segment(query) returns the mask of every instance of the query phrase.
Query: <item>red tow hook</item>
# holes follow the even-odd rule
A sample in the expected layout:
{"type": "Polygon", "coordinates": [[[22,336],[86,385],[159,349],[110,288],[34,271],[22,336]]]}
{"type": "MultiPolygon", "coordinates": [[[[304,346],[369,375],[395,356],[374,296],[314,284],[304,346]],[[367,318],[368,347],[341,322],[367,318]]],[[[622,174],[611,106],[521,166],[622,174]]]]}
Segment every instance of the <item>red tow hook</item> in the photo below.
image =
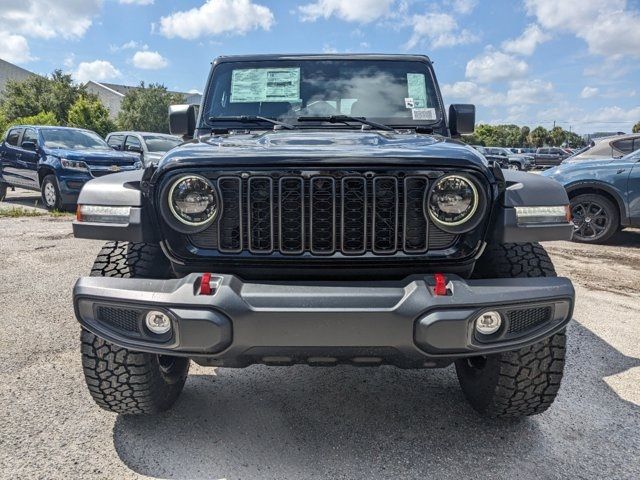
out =
{"type": "Polygon", "coordinates": [[[435,285],[433,289],[434,296],[447,296],[447,285],[446,287],[447,281],[445,275],[441,273],[434,274],[435,285]]]}
{"type": "Polygon", "coordinates": [[[210,295],[214,292],[211,286],[211,273],[204,273],[201,278],[200,284],[199,295],[210,295]]]}

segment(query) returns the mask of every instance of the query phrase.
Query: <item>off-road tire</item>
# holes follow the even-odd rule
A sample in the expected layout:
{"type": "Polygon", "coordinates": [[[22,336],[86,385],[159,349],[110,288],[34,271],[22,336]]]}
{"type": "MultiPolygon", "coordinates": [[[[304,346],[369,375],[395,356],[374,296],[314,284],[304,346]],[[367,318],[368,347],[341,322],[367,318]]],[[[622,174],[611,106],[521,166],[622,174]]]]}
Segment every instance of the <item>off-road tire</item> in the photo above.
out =
{"type": "MultiPolygon", "coordinates": [[[[134,351],[118,346],[83,329],[81,333],[82,364],[86,381],[90,394],[98,405],[108,411],[124,414],[154,414],[168,409],[175,403],[183,388],[189,371],[189,358],[164,356],[134,351]]],[[[171,271],[170,265],[158,245],[152,244],[120,242],[108,242],[102,249],[95,262],[90,276],[101,276],[131,278],[169,278],[171,271]]]]}
{"type": "MultiPolygon", "coordinates": [[[[554,401],[560,386],[565,363],[566,341],[565,331],[561,331],[533,345],[516,350],[499,354],[457,360],[455,365],[457,374],[463,393],[473,408],[483,415],[490,417],[520,417],[538,414],[547,410],[554,401]]],[[[544,248],[536,243],[521,243],[517,244],[489,244],[476,266],[473,278],[555,277],[556,273],[553,264],[544,248]]]]}

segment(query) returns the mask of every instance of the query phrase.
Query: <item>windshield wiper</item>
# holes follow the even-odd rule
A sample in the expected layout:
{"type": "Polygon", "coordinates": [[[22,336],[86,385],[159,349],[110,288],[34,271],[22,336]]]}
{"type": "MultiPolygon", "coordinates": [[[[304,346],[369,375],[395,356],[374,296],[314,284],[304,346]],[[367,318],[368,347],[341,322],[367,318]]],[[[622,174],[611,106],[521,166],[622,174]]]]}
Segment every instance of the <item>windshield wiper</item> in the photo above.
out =
{"type": "Polygon", "coordinates": [[[272,124],[281,126],[286,129],[295,129],[295,126],[266,117],[253,115],[247,116],[244,115],[240,116],[229,116],[213,117],[209,117],[209,122],[218,122],[231,121],[247,123],[252,123],[267,122],[272,124]]]}
{"type": "Polygon", "coordinates": [[[323,122],[335,123],[358,122],[380,130],[392,131],[395,129],[387,125],[368,120],[364,117],[358,117],[346,115],[332,115],[330,116],[305,116],[297,117],[297,121],[302,122],[320,121],[323,122]]]}

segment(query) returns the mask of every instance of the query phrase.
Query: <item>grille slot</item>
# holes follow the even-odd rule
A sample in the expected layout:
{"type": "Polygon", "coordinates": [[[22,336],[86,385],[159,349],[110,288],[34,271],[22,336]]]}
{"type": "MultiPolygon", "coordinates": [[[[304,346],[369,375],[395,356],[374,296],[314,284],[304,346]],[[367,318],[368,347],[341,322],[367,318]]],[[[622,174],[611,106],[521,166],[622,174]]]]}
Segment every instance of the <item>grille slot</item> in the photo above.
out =
{"type": "Polygon", "coordinates": [[[98,320],[121,330],[131,332],[139,332],[139,319],[142,312],[136,309],[122,308],[102,306],[97,306],[97,316],[98,320]]]}
{"type": "Polygon", "coordinates": [[[543,306],[545,307],[525,308],[526,309],[511,310],[507,312],[509,323],[508,334],[514,334],[524,332],[551,320],[552,316],[552,306],[543,306]]]}
{"type": "Polygon", "coordinates": [[[441,230],[425,217],[423,203],[430,184],[428,175],[380,174],[297,172],[284,175],[264,172],[238,175],[211,176],[218,188],[222,205],[220,219],[202,232],[191,235],[190,239],[195,247],[216,250],[225,254],[248,252],[252,254],[315,255],[391,255],[395,254],[418,255],[451,247],[459,237],[441,230]]]}

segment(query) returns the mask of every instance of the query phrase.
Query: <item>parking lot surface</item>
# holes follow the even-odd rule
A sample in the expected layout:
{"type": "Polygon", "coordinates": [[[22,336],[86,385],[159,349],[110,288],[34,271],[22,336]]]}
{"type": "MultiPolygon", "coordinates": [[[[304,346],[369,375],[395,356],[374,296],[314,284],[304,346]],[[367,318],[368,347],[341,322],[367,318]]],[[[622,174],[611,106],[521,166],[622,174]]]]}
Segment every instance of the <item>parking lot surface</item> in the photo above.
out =
{"type": "MultiPolygon", "coordinates": [[[[0,218],[0,455],[0,478],[77,478],[252,479],[529,478],[640,479],[640,230],[621,231],[606,246],[591,246],[562,242],[546,244],[560,274],[571,277],[577,286],[577,306],[568,333],[568,365],[558,400],[546,414],[520,421],[481,420],[464,400],[453,369],[416,371],[388,367],[374,368],[251,367],[243,370],[203,368],[193,365],[183,394],[173,410],[154,418],[121,417],[100,410],[91,400],[84,385],[79,356],[79,327],[73,316],[71,289],[77,277],[87,274],[102,242],[73,239],[70,217],[0,218]]],[[[22,205],[30,207],[37,194],[15,192],[0,208],[22,205]]]]}

